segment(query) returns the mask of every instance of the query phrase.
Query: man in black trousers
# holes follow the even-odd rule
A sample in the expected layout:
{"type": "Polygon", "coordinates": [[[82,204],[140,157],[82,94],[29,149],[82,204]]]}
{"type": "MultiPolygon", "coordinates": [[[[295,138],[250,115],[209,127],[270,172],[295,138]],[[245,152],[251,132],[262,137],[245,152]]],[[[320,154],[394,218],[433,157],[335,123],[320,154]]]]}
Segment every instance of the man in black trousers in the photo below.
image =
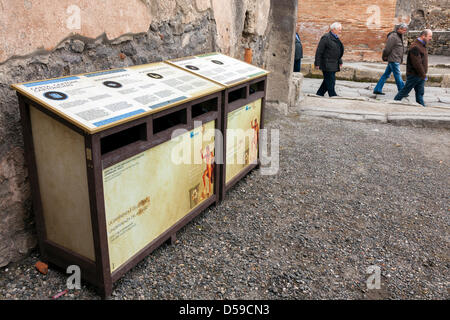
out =
{"type": "Polygon", "coordinates": [[[327,91],[330,97],[337,96],[335,89],[335,73],[339,71],[342,66],[342,57],[344,53],[344,47],[338,36],[342,33],[342,25],[336,21],[330,27],[330,32],[329,32],[322,36],[318,45],[316,52],[314,65],[316,69],[322,70],[324,78],[323,82],[317,92],[317,95],[324,96],[327,91]]]}
{"type": "Polygon", "coordinates": [[[295,38],[295,49],[294,68],[293,72],[300,72],[301,70],[301,60],[303,57],[303,52],[301,40],[299,34],[299,30],[298,26],[296,31],[295,38]]]}

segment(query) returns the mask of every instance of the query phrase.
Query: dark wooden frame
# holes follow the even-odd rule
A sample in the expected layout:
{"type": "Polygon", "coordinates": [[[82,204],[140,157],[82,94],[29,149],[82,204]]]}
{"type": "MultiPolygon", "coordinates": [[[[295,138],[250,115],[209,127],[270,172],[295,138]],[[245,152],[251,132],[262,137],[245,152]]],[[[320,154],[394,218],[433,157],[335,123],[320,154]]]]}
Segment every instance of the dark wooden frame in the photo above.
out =
{"type": "MultiPolygon", "coordinates": [[[[216,165],[214,175],[214,195],[205,200],[157,238],[148,244],[111,274],[110,267],[104,199],[102,173],[103,169],[154,147],[171,139],[172,132],[177,129],[183,128],[189,131],[194,129],[194,120],[203,123],[215,120],[215,129],[221,132],[223,127],[222,96],[223,91],[214,93],[153,114],[148,115],[93,134],[89,134],[53,112],[26,97],[18,92],[19,104],[26,160],[32,192],[33,209],[36,223],[38,242],[41,254],[41,258],[44,262],[51,263],[65,270],[70,265],[79,265],[82,278],[96,287],[104,298],[110,295],[113,289],[113,284],[129,270],[162,244],[169,240],[173,242],[176,238],[176,232],[211,205],[219,202],[222,178],[221,173],[221,165],[216,165]],[[84,136],[91,219],[95,256],[95,262],[51,241],[47,237],[41,199],[31,125],[30,112],[30,105],[76,132],[84,136]],[[138,141],[101,155],[101,139],[107,136],[137,125],[147,123],[146,141],[138,141]],[[153,135],[153,119],[184,109],[187,113],[186,123],[175,126],[153,135]],[[209,111],[192,119],[192,105],[217,98],[217,111],[209,111]]],[[[223,147],[217,143],[222,139],[216,139],[216,149],[223,147]]]]}
{"type": "Polygon", "coordinates": [[[251,171],[260,166],[260,156],[261,150],[260,141],[258,141],[258,156],[256,164],[251,164],[238,173],[233,179],[226,183],[226,137],[228,114],[233,111],[248,104],[261,99],[260,129],[264,129],[264,115],[267,86],[267,76],[254,79],[247,82],[230,87],[224,90],[222,97],[223,104],[222,107],[222,122],[223,144],[223,165],[221,165],[221,170],[220,175],[222,179],[220,193],[220,201],[225,199],[226,192],[251,171]],[[245,88],[245,97],[229,103],[228,99],[229,97],[229,93],[244,88],[245,88]],[[250,87],[252,84],[261,82],[264,81],[264,90],[250,94],[250,87]]]}

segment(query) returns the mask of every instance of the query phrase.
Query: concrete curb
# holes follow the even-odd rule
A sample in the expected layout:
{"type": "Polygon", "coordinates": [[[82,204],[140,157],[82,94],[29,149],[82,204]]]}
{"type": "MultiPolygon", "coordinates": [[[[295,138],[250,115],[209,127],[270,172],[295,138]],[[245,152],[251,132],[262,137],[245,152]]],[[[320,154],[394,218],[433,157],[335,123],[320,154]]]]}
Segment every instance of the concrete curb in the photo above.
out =
{"type": "Polygon", "coordinates": [[[320,97],[313,95],[305,95],[305,98],[296,110],[302,115],[314,116],[347,120],[386,123],[391,123],[397,125],[402,125],[418,127],[443,128],[450,129],[450,110],[443,108],[427,107],[425,108],[400,102],[387,103],[363,98],[344,98],[346,97],[330,98],[320,97]]]}

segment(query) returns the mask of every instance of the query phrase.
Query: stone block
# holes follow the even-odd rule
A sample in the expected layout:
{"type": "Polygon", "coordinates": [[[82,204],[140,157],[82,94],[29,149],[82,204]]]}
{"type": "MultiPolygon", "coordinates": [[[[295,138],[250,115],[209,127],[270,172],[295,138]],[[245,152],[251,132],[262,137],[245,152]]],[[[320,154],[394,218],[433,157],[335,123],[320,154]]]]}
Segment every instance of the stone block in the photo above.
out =
{"type": "Polygon", "coordinates": [[[81,53],[83,52],[85,47],[85,43],[83,41],[79,40],[75,40],[71,43],[70,47],[71,46],[72,51],[77,53],[81,53]]]}
{"type": "Polygon", "coordinates": [[[313,64],[307,63],[302,63],[301,66],[301,73],[305,76],[307,76],[311,74],[311,71],[313,67],[313,64]]]}
{"type": "Polygon", "coordinates": [[[343,66],[340,72],[336,73],[336,78],[342,80],[348,80],[352,81],[354,78],[355,74],[355,70],[353,67],[343,66]]]}
{"type": "Polygon", "coordinates": [[[446,88],[450,88],[450,75],[444,75],[441,83],[441,87],[446,88]]]}
{"type": "Polygon", "coordinates": [[[289,93],[289,97],[288,99],[290,108],[296,107],[299,102],[300,102],[302,94],[303,74],[299,72],[294,72],[292,75],[289,93]]]}
{"type": "Polygon", "coordinates": [[[357,81],[372,82],[376,82],[379,80],[383,73],[383,71],[377,71],[365,69],[356,69],[355,71],[355,75],[354,80],[357,81]]]}

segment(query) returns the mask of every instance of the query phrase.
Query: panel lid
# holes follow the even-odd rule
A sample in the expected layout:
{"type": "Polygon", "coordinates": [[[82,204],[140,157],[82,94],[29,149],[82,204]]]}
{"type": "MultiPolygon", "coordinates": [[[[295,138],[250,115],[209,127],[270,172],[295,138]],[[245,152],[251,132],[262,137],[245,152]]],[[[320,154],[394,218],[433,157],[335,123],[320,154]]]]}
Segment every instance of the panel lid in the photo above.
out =
{"type": "Polygon", "coordinates": [[[269,71],[260,68],[245,62],[220,53],[209,53],[190,57],[168,60],[167,62],[188,71],[220,84],[228,88],[269,74],[269,71]]]}
{"type": "Polygon", "coordinates": [[[54,113],[65,119],[85,131],[92,134],[147,115],[164,110],[224,89],[221,85],[205,79],[163,62],[148,64],[89,73],[45,80],[14,84],[12,88],[54,113]]]}

